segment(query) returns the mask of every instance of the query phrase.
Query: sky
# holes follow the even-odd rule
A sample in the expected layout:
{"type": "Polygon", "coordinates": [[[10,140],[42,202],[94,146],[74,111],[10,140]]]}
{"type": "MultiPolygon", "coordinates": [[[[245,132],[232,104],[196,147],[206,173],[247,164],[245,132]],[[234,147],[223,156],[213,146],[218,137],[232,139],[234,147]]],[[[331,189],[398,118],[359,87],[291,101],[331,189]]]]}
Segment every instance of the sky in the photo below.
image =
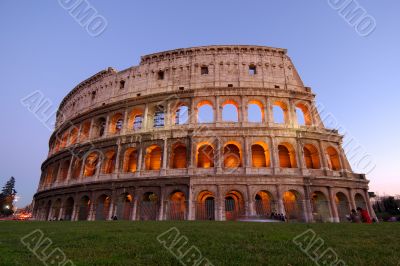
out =
{"type": "Polygon", "coordinates": [[[352,26],[331,3],[340,1],[326,0],[298,1],[280,0],[273,1],[259,0],[248,1],[226,0],[211,1],[165,0],[128,1],[84,0],[95,8],[100,30],[88,30],[80,25],[65,7],[66,3],[74,0],[50,0],[36,1],[0,0],[0,83],[1,87],[0,108],[1,120],[0,187],[13,175],[16,179],[16,188],[20,198],[18,203],[20,207],[30,203],[36,190],[40,176],[40,166],[47,156],[49,136],[53,133],[25,107],[21,103],[21,99],[38,89],[52,102],[51,108],[55,110],[65,95],[81,81],[110,66],[122,70],[139,63],[140,56],[169,49],[216,44],[249,44],[286,48],[304,83],[313,89],[328,126],[339,128],[345,135],[345,149],[354,159],[350,160],[355,172],[366,172],[370,183],[370,190],[382,194],[400,194],[400,133],[399,112],[400,86],[400,33],[400,1],[368,1],[360,0],[351,2],[363,8],[364,15],[352,26]],[[360,21],[365,18],[364,23],[377,26],[365,37],[366,30],[362,31],[364,25],[360,21]],[[107,26],[102,30],[100,22],[107,22],[107,26]]]}

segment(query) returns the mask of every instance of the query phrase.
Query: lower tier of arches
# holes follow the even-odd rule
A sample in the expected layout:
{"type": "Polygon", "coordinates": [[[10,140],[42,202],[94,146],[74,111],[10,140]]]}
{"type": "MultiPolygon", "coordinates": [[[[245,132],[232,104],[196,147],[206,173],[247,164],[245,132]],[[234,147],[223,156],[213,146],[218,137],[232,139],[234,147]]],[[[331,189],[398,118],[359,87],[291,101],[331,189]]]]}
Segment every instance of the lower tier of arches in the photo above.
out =
{"type": "Polygon", "coordinates": [[[157,186],[147,181],[139,181],[135,183],[104,183],[87,185],[83,187],[69,187],[36,194],[34,198],[34,219],[39,220],[69,220],[73,221],[86,220],[157,220],[213,220],[222,221],[260,218],[265,219],[284,216],[288,221],[305,222],[340,222],[347,221],[346,215],[353,209],[360,207],[368,211],[373,218],[375,216],[369,200],[367,189],[361,186],[335,186],[299,184],[235,184],[231,183],[217,184],[208,184],[187,178],[171,182],[163,181],[157,182],[157,186]]]}

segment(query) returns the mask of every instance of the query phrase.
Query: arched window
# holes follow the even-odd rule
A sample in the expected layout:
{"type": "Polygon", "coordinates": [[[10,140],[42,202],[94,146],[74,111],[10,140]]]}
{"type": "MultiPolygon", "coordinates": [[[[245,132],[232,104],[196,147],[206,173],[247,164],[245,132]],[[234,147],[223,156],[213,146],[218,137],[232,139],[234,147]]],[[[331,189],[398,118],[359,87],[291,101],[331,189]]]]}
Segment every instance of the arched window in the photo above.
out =
{"type": "Polygon", "coordinates": [[[105,133],[106,119],[102,117],[100,118],[96,121],[96,123],[95,128],[96,132],[95,136],[97,137],[101,137],[104,136],[105,133]]]}
{"type": "Polygon", "coordinates": [[[175,121],[175,125],[180,125],[189,123],[188,122],[188,116],[189,118],[188,110],[189,110],[187,106],[183,105],[182,105],[176,109],[174,120],[175,121]]]}
{"type": "Polygon", "coordinates": [[[198,109],[197,115],[197,119],[198,123],[210,123],[214,122],[214,113],[213,108],[211,102],[207,101],[203,101],[199,103],[197,107],[198,109]]]}
{"type": "Polygon", "coordinates": [[[289,123],[288,122],[288,109],[286,104],[282,102],[278,101],[277,101],[273,103],[273,115],[274,123],[281,124],[289,123]]]}
{"type": "Polygon", "coordinates": [[[221,106],[223,107],[222,112],[222,120],[228,122],[238,122],[238,110],[237,103],[236,103],[233,101],[227,101],[221,106]]]}
{"type": "Polygon", "coordinates": [[[186,146],[183,144],[179,143],[175,145],[174,144],[173,150],[171,156],[170,164],[170,168],[174,168],[172,169],[179,168],[186,168],[187,166],[187,155],[186,146]]]}
{"type": "Polygon", "coordinates": [[[116,153],[114,150],[110,150],[105,153],[103,165],[103,173],[108,174],[110,174],[114,172],[115,168],[116,153]]]}
{"type": "Polygon", "coordinates": [[[62,136],[60,147],[61,149],[66,147],[67,146],[68,136],[68,132],[64,132],[64,134],[62,136]]]}
{"type": "Polygon", "coordinates": [[[75,126],[73,126],[73,129],[72,127],[69,139],[69,144],[72,145],[76,143],[77,142],[78,132],[78,128],[75,126]]]}
{"type": "Polygon", "coordinates": [[[99,163],[99,157],[98,153],[94,152],[91,152],[87,157],[85,161],[84,168],[84,174],[83,172],[84,177],[88,177],[93,176],[96,174],[99,163]]]}
{"type": "Polygon", "coordinates": [[[134,108],[134,109],[130,111],[128,118],[128,129],[131,130],[140,130],[142,127],[144,117],[143,116],[143,112],[142,108],[134,108]]]}
{"type": "Polygon", "coordinates": [[[146,149],[145,163],[146,169],[147,170],[157,170],[161,169],[162,155],[162,149],[157,145],[152,145],[146,149]]]}
{"type": "Polygon", "coordinates": [[[306,144],[303,149],[304,153],[304,158],[306,166],[309,169],[319,169],[320,167],[320,163],[319,154],[317,149],[314,145],[308,144],[306,144]]]}
{"type": "Polygon", "coordinates": [[[258,168],[261,167],[269,167],[270,165],[270,157],[269,153],[268,148],[265,143],[264,145],[261,144],[255,144],[251,146],[252,156],[252,167],[258,168]]]}
{"type": "Polygon", "coordinates": [[[234,168],[241,167],[241,155],[240,150],[238,146],[234,144],[226,144],[224,148],[224,167],[227,168],[234,168]]]}
{"type": "Polygon", "coordinates": [[[110,125],[109,130],[111,134],[119,134],[121,132],[123,125],[123,115],[121,113],[117,113],[111,118],[111,122],[110,125]]]}
{"type": "Polygon", "coordinates": [[[284,144],[278,145],[279,157],[280,167],[283,168],[296,168],[297,166],[296,167],[295,153],[293,147],[288,143],[282,143],[284,144]]]}
{"type": "Polygon", "coordinates": [[[264,108],[261,102],[253,100],[254,101],[249,101],[248,108],[248,122],[261,123],[263,122],[264,118],[264,108]]]}
{"type": "Polygon", "coordinates": [[[154,110],[154,114],[153,127],[157,128],[165,126],[164,125],[164,107],[160,105],[157,105],[154,110]]]}
{"type": "Polygon", "coordinates": [[[80,137],[79,135],[80,141],[82,141],[87,140],[89,137],[89,135],[91,123],[90,121],[87,121],[83,123],[81,128],[80,137]]]}
{"type": "Polygon", "coordinates": [[[82,161],[81,159],[77,157],[73,157],[72,174],[72,179],[79,179],[81,172],[82,165],[82,161]]]}
{"type": "Polygon", "coordinates": [[[214,167],[214,150],[212,146],[207,144],[206,144],[199,146],[197,153],[197,167],[200,168],[209,168],[214,167]]]}
{"type": "Polygon", "coordinates": [[[299,125],[305,125],[309,126],[312,125],[312,119],[311,114],[309,110],[306,105],[300,103],[296,105],[296,111],[297,121],[299,125]]]}
{"type": "Polygon", "coordinates": [[[329,147],[328,147],[326,151],[328,156],[328,165],[331,170],[338,171],[341,169],[340,160],[339,155],[336,149],[331,146],[329,147]]]}
{"type": "Polygon", "coordinates": [[[133,126],[133,130],[140,130],[142,128],[143,120],[143,115],[141,114],[139,114],[135,116],[134,119],[133,126]]]}
{"type": "Polygon", "coordinates": [[[136,172],[137,168],[137,152],[135,148],[129,148],[125,151],[124,162],[124,172],[136,172]]]}
{"type": "Polygon", "coordinates": [[[62,163],[61,167],[60,178],[59,176],[60,181],[65,181],[67,179],[69,166],[71,161],[67,160],[62,163]]]}

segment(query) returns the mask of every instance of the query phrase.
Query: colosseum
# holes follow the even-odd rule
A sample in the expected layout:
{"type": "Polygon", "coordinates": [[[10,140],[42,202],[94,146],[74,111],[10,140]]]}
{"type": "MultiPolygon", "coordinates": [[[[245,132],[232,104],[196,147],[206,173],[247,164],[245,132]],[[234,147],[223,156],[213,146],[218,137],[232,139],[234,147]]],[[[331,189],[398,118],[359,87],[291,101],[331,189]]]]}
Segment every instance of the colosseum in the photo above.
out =
{"type": "Polygon", "coordinates": [[[101,71],[80,83],[62,100],[57,113],[55,129],[49,141],[49,153],[41,168],[42,173],[34,201],[34,217],[38,220],[140,220],[218,220],[265,219],[276,213],[285,215],[289,221],[316,222],[344,222],[350,210],[360,206],[375,216],[369,200],[368,183],[364,175],[353,172],[342,147],[343,136],[336,130],[326,129],[316,107],[315,95],[310,88],[304,85],[285,49],[251,45],[219,45],[179,49],[142,56],[140,64],[121,71],[111,68],[101,71]]]}

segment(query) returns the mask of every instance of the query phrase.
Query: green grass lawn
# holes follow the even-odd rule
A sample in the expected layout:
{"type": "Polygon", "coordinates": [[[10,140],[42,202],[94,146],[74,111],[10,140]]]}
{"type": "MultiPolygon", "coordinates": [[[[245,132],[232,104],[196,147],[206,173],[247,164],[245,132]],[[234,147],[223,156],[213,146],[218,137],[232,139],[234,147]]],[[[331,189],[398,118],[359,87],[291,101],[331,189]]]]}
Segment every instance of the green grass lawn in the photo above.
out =
{"type": "MultiPolygon", "coordinates": [[[[332,248],[340,258],[348,265],[400,265],[400,223],[360,224],[299,224],[232,222],[201,222],[197,221],[173,222],[136,222],[111,221],[107,222],[0,222],[0,265],[43,265],[35,255],[25,246],[21,242],[21,238],[36,229],[41,229],[46,237],[52,240],[52,244],[46,252],[60,248],[75,265],[182,265],[157,239],[158,235],[166,231],[172,227],[176,227],[188,240],[187,245],[182,247],[181,252],[195,245],[200,251],[202,255],[215,265],[317,265],[291,241],[296,236],[309,229],[313,229],[317,236],[324,240],[324,244],[317,253],[320,254],[328,248],[332,248]]],[[[30,239],[32,244],[38,239],[30,239]]],[[[37,253],[41,252],[40,247],[37,253]]]]}

